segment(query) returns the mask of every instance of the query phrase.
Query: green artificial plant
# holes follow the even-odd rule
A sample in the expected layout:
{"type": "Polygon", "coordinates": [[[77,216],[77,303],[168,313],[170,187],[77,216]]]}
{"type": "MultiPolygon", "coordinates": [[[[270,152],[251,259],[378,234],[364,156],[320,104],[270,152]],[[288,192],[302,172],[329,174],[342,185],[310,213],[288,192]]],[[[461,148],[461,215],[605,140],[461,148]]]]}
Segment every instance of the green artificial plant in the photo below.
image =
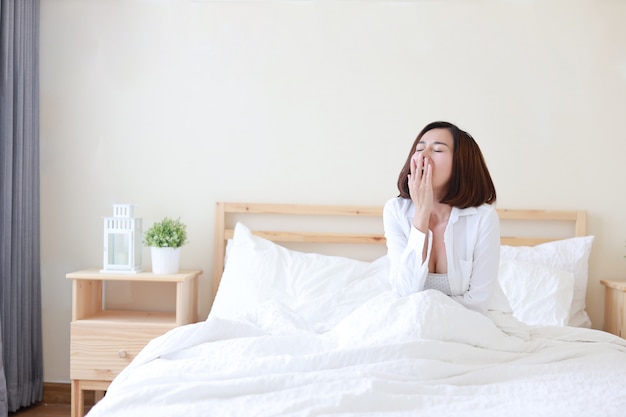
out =
{"type": "Polygon", "coordinates": [[[146,232],[144,236],[144,245],[151,247],[166,247],[177,248],[183,246],[187,241],[186,225],[181,222],[180,219],[173,219],[166,217],[160,222],[154,223],[146,232]]]}

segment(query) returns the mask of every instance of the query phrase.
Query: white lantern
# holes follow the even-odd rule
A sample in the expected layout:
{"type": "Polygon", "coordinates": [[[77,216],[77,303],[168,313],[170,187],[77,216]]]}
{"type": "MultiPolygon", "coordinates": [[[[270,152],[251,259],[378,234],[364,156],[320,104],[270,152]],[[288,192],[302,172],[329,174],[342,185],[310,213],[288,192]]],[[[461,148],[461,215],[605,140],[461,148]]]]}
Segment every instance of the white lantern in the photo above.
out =
{"type": "Polygon", "coordinates": [[[133,217],[133,206],[128,204],[113,204],[113,217],[104,217],[104,247],[103,268],[100,272],[135,273],[141,271],[142,238],[141,219],[133,217]]]}

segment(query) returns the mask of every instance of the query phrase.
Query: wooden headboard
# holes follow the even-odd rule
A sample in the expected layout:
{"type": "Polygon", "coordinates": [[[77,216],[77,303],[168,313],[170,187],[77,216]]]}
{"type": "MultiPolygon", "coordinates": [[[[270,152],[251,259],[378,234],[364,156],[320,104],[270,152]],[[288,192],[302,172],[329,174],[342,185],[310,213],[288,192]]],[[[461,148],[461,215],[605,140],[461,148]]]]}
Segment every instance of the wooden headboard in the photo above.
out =
{"type": "MultiPolygon", "coordinates": [[[[382,220],[382,206],[352,206],[246,203],[217,202],[215,212],[215,227],[213,289],[213,296],[216,294],[224,267],[224,258],[227,240],[233,237],[235,217],[240,222],[242,216],[250,215],[254,216],[275,215],[288,217],[301,216],[341,219],[342,224],[358,218],[370,218],[379,225],[379,232],[372,233],[303,231],[305,227],[297,230],[259,229],[252,229],[253,234],[275,242],[282,242],[352,244],[364,244],[385,245],[382,220]]],[[[564,223],[570,226],[569,236],[545,235],[528,236],[524,235],[503,235],[501,239],[502,244],[518,246],[532,246],[546,242],[574,236],[584,236],[586,232],[586,212],[579,210],[565,211],[559,210],[511,209],[497,209],[501,222],[512,222],[529,223],[537,225],[556,223],[564,223]]],[[[539,226],[540,231],[544,228],[539,226]]],[[[536,227],[533,232],[537,232],[536,227]]]]}

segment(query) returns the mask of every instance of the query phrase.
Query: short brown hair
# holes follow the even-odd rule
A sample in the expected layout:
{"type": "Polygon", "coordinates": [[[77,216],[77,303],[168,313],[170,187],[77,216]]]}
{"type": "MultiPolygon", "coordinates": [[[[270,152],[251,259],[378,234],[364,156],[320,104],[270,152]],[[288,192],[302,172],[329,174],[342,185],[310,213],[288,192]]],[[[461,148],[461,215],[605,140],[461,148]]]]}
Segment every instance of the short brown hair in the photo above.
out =
{"type": "Polygon", "coordinates": [[[397,184],[402,198],[410,198],[408,183],[408,175],[410,171],[410,162],[418,143],[425,133],[433,129],[447,129],[453,137],[453,152],[452,173],[447,187],[447,191],[439,202],[460,208],[476,207],[486,203],[491,204],[496,201],[496,191],[481,150],[471,135],[451,123],[442,121],[436,121],[425,126],[414,141],[405,163],[399,175],[397,184]]]}

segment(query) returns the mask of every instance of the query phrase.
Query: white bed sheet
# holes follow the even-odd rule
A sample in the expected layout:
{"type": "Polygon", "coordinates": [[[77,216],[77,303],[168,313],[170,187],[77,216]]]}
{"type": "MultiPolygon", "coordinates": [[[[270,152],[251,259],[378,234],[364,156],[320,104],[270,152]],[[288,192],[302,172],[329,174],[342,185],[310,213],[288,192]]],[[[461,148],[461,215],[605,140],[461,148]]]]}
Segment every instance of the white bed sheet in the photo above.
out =
{"type": "Polygon", "coordinates": [[[592,329],[568,327],[530,327],[501,312],[485,316],[468,310],[439,292],[430,289],[401,299],[387,291],[363,304],[329,331],[319,334],[307,328],[291,311],[275,303],[262,305],[253,323],[210,317],[204,322],[180,327],[152,341],[113,382],[104,398],[92,408],[88,417],[145,416],[221,416],[490,416],[623,416],[626,409],[626,340],[592,329]]]}

